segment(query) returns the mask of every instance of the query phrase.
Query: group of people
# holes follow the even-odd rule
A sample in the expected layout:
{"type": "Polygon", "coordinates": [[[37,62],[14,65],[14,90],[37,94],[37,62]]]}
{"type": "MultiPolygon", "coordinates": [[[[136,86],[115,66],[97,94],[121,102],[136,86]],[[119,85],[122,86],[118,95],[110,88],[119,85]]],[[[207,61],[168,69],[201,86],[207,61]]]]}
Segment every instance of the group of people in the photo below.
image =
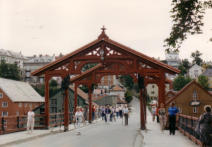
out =
{"type": "Polygon", "coordinates": [[[125,124],[126,125],[128,125],[128,121],[129,111],[127,106],[126,104],[123,108],[122,106],[114,107],[108,105],[106,106],[101,106],[100,110],[101,114],[102,120],[105,120],[106,123],[114,121],[116,121],[117,118],[123,118],[124,116],[125,124]]]}
{"type": "MultiPolygon", "coordinates": [[[[171,103],[171,105],[168,109],[168,111],[167,113],[164,105],[163,102],[160,106],[160,108],[156,108],[154,105],[152,108],[153,121],[155,121],[155,118],[158,117],[159,119],[160,124],[162,132],[165,128],[168,121],[169,125],[168,127],[170,136],[171,135],[175,135],[176,126],[177,118],[177,114],[179,111],[177,107],[176,108],[175,103],[171,103]]],[[[195,130],[196,133],[203,144],[203,147],[207,147],[212,146],[212,118],[211,107],[210,105],[206,105],[204,108],[204,112],[205,111],[200,117],[197,123],[195,130]]]]}

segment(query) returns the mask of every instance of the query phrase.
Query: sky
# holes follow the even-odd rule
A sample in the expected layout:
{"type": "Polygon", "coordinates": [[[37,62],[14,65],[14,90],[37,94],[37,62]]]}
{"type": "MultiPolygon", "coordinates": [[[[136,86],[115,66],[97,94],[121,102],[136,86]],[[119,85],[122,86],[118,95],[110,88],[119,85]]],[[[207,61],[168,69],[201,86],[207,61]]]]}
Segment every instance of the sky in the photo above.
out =
{"type": "MultiPolygon", "coordinates": [[[[171,0],[0,0],[0,48],[13,51],[20,52],[25,56],[29,56],[42,54],[57,55],[60,53],[65,54],[69,53],[96,39],[101,32],[100,28],[104,25],[107,28],[106,33],[110,38],[120,43],[130,47],[151,57],[163,59],[165,58],[164,40],[168,37],[171,30],[172,22],[170,16],[171,4],[171,0]]],[[[193,36],[189,36],[180,49],[180,58],[183,59],[187,58],[190,60],[191,52],[198,50],[203,54],[202,58],[206,61],[212,60],[212,44],[209,40],[212,36],[212,10],[207,10],[204,20],[203,34],[193,36]]]]}

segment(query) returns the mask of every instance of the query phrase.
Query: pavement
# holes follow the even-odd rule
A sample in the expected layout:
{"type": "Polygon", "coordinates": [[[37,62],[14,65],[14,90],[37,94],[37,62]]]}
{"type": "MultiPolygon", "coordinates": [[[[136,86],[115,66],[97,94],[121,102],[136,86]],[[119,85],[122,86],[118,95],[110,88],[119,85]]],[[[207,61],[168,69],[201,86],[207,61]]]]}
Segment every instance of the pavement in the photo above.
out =
{"type": "Polygon", "coordinates": [[[180,147],[200,147],[194,143],[185,136],[178,131],[177,130],[175,135],[169,135],[169,131],[167,130],[166,130],[162,132],[160,129],[160,124],[155,121],[154,123],[152,120],[152,116],[150,112],[148,110],[147,115],[147,126],[146,124],[147,129],[146,131],[142,131],[142,134],[144,138],[144,142],[143,143],[144,147],[180,147]]]}
{"type": "Polygon", "coordinates": [[[129,125],[124,127],[123,123],[123,119],[119,119],[115,122],[106,123],[100,120],[90,125],[87,124],[83,127],[76,129],[72,124],[69,127],[71,131],[63,132],[63,128],[58,127],[51,130],[36,130],[31,134],[29,134],[25,131],[2,135],[0,137],[0,146],[3,147],[49,147],[47,146],[56,147],[92,147],[171,147],[199,147],[190,140],[177,131],[176,132],[175,136],[170,136],[168,131],[161,132],[159,124],[155,122],[152,122],[152,116],[148,110],[147,117],[147,130],[145,131],[139,129],[140,124],[139,113],[139,99],[134,99],[131,104],[133,108],[132,112],[129,117],[129,125]]]}

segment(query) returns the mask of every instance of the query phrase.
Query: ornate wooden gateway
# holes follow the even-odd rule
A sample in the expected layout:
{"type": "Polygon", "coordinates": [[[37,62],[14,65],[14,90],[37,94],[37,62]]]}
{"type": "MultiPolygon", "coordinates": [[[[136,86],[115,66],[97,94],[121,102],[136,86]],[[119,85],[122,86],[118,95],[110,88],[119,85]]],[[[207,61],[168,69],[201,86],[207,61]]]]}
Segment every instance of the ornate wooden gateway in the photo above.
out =
{"type": "MultiPolygon", "coordinates": [[[[158,103],[165,103],[165,73],[174,74],[178,73],[180,71],[159,61],[154,59],[134,50],[115,41],[110,39],[105,32],[104,26],[101,33],[96,40],[88,44],[61,58],[37,70],[32,73],[33,76],[37,76],[44,75],[45,79],[45,106],[46,122],[47,128],[49,125],[49,81],[52,77],[56,77],[58,76],[64,79],[64,78],[68,76],[73,77],[69,80],[75,85],[75,111],[77,104],[77,88],[80,84],[85,85],[89,88],[89,121],[91,124],[92,102],[92,85],[100,82],[101,78],[106,75],[129,75],[133,77],[134,81],[141,79],[144,81],[144,85],[151,83],[157,83],[159,90],[159,94],[158,103]],[[82,69],[85,65],[92,63],[96,63],[96,66],[84,72],[83,73],[82,69]]],[[[145,105],[143,97],[143,88],[141,85],[140,94],[140,111],[141,129],[145,129],[145,105]]],[[[65,91],[64,116],[64,122],[65,130],[67,130],[69,122],[68,94],[68,90],[65,91]]]]}

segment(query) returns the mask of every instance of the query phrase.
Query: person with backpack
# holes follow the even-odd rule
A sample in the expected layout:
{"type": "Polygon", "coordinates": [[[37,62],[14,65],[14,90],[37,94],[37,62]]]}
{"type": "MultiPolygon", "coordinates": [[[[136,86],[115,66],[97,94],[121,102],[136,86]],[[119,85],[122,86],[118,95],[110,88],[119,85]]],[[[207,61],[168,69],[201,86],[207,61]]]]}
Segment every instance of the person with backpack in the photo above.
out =
{"type": "Polygon", "coordinates": [[[209,105],[208,105],[204,106],[204,108],[205,113],[203,113],[200,117],[198,121],[198,123],[195,130],[200,137],[201,142],[203,143],[203,147],[211,147],[212,145],[212,140],[211,142],[212,138],[211,136],[212,132],[212,121],[211,106],[209,105]]]}

